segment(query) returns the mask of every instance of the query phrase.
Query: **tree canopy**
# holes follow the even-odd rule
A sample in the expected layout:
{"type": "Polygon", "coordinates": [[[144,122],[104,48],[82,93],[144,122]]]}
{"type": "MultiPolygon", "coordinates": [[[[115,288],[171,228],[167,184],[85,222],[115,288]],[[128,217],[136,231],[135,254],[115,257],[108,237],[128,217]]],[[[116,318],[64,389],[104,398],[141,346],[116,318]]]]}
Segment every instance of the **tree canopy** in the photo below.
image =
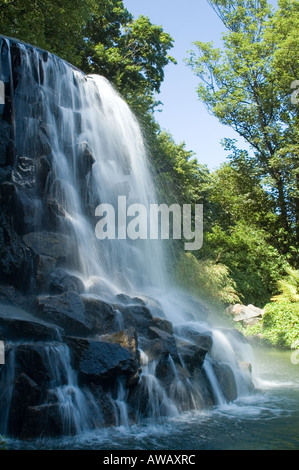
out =
{"type": "MultiPolygon", "coordinates": [[[[298,108],[291,103],[291,84],[299,75],[299,63],[297,57],[297,51],[299,19],[299,5],[297,1],[289,0],[280,0],[278,9],[274,12],[266,0],[211,0],[209,1],[228,31],[223,36],[223,49],[216,49],[212,43],[194,42],[197,50],[190,53],[189,65],[200,80],[197,91],[200,99],[206,106],[209,112],[218,118],[220,122],[231,127],[250,144],[252,152],[238,152],[233,142],[225,142],[235,149],[231,158],[233,164],[239,168],[241,176],[245,174],[240,167],[246,162],[245,166],[250,173],[255,175],[256,185],[267,194],[262,198],[271,197],[273,206],[272,219],[277,216],[276,232],[280,232],[280,249],[284,250],[294,246],[298,251],[299,245],[299,197],[298,174],[298,108]]],[[[263,214],[259,211],[260,198],[254,197],[257,203],[255,213],[263,214]]],[[[266,219],[265,227],[269,226],[266,219]]]]}

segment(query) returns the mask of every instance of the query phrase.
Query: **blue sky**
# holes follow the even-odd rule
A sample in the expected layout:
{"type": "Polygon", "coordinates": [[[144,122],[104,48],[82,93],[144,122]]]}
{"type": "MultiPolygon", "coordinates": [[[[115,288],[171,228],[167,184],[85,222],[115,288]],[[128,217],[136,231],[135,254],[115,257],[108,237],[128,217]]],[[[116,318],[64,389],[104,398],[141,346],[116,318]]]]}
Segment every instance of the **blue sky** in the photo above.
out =
{"type": "Polygon", "coordinates": [[[163,26],[164,31],[170,34],[174,39],[174,48],[168,53],[177,59],[177,65],[171,64],[165,68],[165,78],[158,98],[163,103],[162,112],[155,115],[162,128],[170,132],[177,143],[185,142],[187,150],[193,150],[199,162],[207,165],[212,170],[218,167],[227,158],[227,153],[223,149],[220,142],[223,137],[237,138],[240,147],[248,148],[239,136],[229,127],[221,125],[218,120],[209,114],[202,103],[197,99],[196,88],[199,80],[185,64],[183,60],[188,56],[187,51],[193,48],[192,42],[196,41],[213,42],[217,47],[221,47],[221,35],[224,31],[224,27],[214,11],[205,0],[123,0],[124,5],[136,18],[140,15],[148,16],[152,23],[163,26]]]}

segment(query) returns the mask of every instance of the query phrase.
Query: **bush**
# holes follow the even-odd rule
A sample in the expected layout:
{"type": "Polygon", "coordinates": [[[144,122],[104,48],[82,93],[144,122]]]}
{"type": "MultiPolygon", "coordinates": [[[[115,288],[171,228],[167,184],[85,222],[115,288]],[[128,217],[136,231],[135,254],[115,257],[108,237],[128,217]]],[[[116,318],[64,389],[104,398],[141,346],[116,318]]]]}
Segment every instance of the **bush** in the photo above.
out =
{"type": "Polygon", "coordinates": [[[235,288],[236,286],[230,275],[229,270],[225,265],[218,263],[214,263],[210,260],[199,260],[190,252],[183,253],[180,257],[175,270],[175,280],[187,291],[210,304],[214,304],[220,307],[241,302],[235,288]]]}
{"type": "Polygon", "coordinates": [[[293,302],[283,301],[278,303],[274,302],[268,303],[265,307],[265,313],[260,324],[246,330],[246,335],[249,335],[261,333],[263,337],[269,340],[275,347],[290,349],[295,341],[299,339],[299,302],[295,303],[293,302]]]}

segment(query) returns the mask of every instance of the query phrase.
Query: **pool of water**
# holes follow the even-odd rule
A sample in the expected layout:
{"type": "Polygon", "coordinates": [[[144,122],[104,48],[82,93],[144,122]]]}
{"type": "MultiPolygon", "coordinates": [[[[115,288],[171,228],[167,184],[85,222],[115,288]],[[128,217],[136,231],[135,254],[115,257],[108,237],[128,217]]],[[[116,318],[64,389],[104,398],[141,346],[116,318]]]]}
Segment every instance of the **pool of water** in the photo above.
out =
{"type": "Polygon", "coordinates": [[[286,450],[299,449],[299,366],[291,361],[291,352],[282,352],[271,350],[254,350],[254,356],[253,375],[256,388],[254,392],[248,396],[241,397],[233,403],[200,412],[190,412],[182,414],[178,417],[156,422],[146,422],[141,425],[98,430],[86,433],[79,436],[56,439],[47,439],[24,442],[10,440],[6,443],[8,450],[22,449],[65,450],[193,450],[286,450]]]}

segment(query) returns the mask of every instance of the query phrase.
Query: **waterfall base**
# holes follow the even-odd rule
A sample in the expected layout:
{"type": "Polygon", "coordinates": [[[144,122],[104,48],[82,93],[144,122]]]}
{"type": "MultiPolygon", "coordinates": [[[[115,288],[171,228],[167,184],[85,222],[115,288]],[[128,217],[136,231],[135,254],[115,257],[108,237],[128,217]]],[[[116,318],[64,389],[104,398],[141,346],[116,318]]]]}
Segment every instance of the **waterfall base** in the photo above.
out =
{"type": "MultiPolygon", "coordinates": [[[[0,330],[5,341],[5,364],[0,367],[0,434],[26,439],[45,436],[73,435],[87,430],[110,426],[128,426],[148,418],[158,418],[174,416],[189,410],[204,410],[216,405],[230,402],[253,389],[249,365],[245,367],[235,356],[218,359],[217,352],[228,345],[224,343],[231,334],[230,343],[238,352],[247,348],[245,339],[235,331],[211,328],[204,321],[194,321],[175,326],[167,320],[153,315],[149,301],[135,298],[129,303],[126,295],[126,303],[109,304],[93,296],[83,294],[79,297],[84,307],[85,321],[90,326],[87,334],[85,324],[82,332],[82,322],[75,325],[69,321],[70,311],[66,314],[60,309],[59,324],[45,321],[46,311],[57,308],[58,296],[48,297],[47,309],[41,315],[38,302],[30,314],[22,308],[4,302],[0,306],[0,330]],[[100,312],[108,316],[102,323],[102,335],[99,326],[100,312]],[[119,316],[123,328],[119,327],[119,316]],[[64,314],[64,326],[61,318],[64,314]]],[[[206,311],[198,304],[197,315],[206,315],[206,311]]],[[[23,299],[24,304],[30,301],[19,294],[18,299],[23,299]]],[[[65,300],[62,294],[59,300],[65,300]]]]}

